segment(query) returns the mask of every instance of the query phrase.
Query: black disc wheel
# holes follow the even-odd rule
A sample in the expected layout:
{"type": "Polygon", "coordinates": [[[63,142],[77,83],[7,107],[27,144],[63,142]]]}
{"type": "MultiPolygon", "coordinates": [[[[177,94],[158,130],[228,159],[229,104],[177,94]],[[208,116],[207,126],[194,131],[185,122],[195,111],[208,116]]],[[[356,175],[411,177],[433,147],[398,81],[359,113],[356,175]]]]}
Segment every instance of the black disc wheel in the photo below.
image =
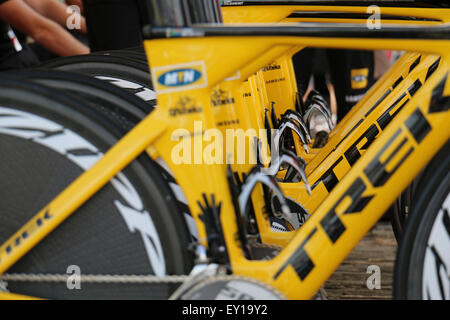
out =
{"type": "Polygon", "coordinates": [[[448,142],[426,169],[417,190],[418,197],[414,202],[413,211],[408,220],[398,252],[395,270],[394,287],[394,296],[398,299],[450,299],[450,146],[448,142]]]}
{"type": "MultiPolygon", "coordinates": [[[[192,257],[187,248],[190,238],[186,225],[165,182],[155,165],[146,155],[142,155],[121,172],[57,228],[10,268],[6,273],[30,275],[49,274],[65,274],[75,266],[85,275],[158,275],[185,274],[191,269],[192,257]]],[[[54,89],[47,89],[37,84],[11,80],[0,80],[0,211],[0,240],[3,244],[22,226],[67,186],[102,157],[105,152],[121,137],[123,131],[103,115],[75,97],[54,89]]],[[[125,282],[81,283],[81,289],[72,289],[64,282],[37,282],[27,281],[6,281],[7,288],[10,292],[52,299],[165,299],[175,289],[176,285],[125,282]]]]}

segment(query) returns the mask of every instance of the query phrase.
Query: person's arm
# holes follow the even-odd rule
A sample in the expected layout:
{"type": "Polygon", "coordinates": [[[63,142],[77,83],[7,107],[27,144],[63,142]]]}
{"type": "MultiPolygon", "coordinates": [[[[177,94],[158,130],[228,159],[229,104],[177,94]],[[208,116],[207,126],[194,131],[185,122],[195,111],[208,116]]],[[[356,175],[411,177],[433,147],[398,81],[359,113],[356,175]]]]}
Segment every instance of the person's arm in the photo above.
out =
{"type": "Polygon", "coordinates": [[[84,34],[86,34],[86,24],[85,20],[83,16],[76,12],[67,12],[68,7],[67,5],[57,0],[23,0],[28,4],[34,9],[41,14],[46,17],[56,22],[65,28],[67,27],[67,23],[68,19],[73,19],[73,15],[76,15],[80,22],[80,28],[75,30],[84,34]]]}
{"type": "Polygon", "coordinates": [[[15,28],[31,37],[46,49],[60,56],[69,56],[89,53],[89,48],[76,39],[68,32],[56,23],[42,16],[34,10],[22,0],[10,0],[0,5],[0,19],[8,23],[15,28]]]}

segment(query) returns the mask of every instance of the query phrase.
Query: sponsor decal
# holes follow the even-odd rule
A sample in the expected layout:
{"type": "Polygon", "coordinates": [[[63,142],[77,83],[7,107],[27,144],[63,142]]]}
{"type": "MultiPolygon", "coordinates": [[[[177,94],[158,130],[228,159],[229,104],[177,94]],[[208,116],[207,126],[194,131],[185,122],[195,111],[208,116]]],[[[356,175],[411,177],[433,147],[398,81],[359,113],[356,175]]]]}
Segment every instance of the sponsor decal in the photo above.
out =
{"type": "Polygon", "coordinates": [[[368,84],[368,80],[369,70],[368,68],[363,68],[361,69],[352,69],[351,72],[351,85],[352,89],[362,89],[366,88],[368,84]]]}
{"type": "Polygon", "coordinates": [[[201,73],[194,69],[177,69],[165,73],[158,78],[158,82],[162,85],[172,87],[188,85],[193,83],[197,81],[201,78],[201,73]]]}
{"type": "Polygon", "coordinates": [[[233,119],[231,120],[225,120],[217,123],[217,125],[218,127],[225,126],[238,125],[240,123],[239,119],[233,119]]]}
{"type": "Polygon", "coordinates": [[[219,89],[214,90],[211,96],[211,103],[212,105],[218,107],[216,106],[229,105],[234,104],[235,100],[234,99],[229,92],[223,90],[219,88],[219,89]]]}
{"type": "Polygon", "coordinates": [[[204,62],[200,61],[201,62],[195,62],[175,65],[153,68],[152,71],[153,83],[158,93],[166,93],[178,91],[193,90],[191,89],[203,88],[207,86],[206,68],[204,62]]]}
{"type": "Polygon", "coordinates": [[[196,105],[196,101],[193,99],[187,96],[182,96],[176,104],[175,106],[169,109],[169,114],[171,117],[175,117],[181,115],[191,114],[196,113],[201,113],[202,111],[202,107],[196,105]]]}
{"type": "Polygon", "coordinates": [[[287,79],[283,77],[281,78],[280,78],[268,80],[264,83],[269,84],[275,83],[282,82],[286,80],[287,79]]]}
{"type": "Polygon", "coordinates": [[[223,2],[222,6],[240,6],[244,4],[244,3],[245,2],[241,1],[226,0],[224,1],[223,2]]]}
{"type": "Polygon", "coordinates": [[[280,70],[281,68],[282,67],[278,64],[273,63],[267,66],[262,69],[263,72],[276,70],[280,70]]]}

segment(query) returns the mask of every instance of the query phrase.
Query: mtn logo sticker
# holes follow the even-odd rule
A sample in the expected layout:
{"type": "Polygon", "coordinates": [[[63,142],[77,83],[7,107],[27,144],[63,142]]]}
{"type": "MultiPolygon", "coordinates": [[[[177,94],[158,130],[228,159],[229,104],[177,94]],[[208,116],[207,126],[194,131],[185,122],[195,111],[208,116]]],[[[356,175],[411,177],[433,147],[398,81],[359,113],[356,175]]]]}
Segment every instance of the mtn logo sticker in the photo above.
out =
{"type": "Polygon", "coordinates": [[[167,72],[162,75],[158,78],[158,83],[163,84],[161,85],[172,87],[183,86],[191,84],[199,80],[202,76],[200,72],[194,69],[179,69],[167,72]]]}
{"type": "Polygon", "coordinates": [[[203,61],[197,62],[153,68],[152,71],[153,82],[158,93],[165,93],[177,91],[191,90],[192,89],[203,88],[207,86],[206,70],[204,62],[203,61]]]}
{"type": "Polygon", "coordinates": [[[369,68],[363,68],[361,69],[352,69],[351,72],[351,88],[354,89],[363,89],[367,87],[368,85],[369,68]]]}

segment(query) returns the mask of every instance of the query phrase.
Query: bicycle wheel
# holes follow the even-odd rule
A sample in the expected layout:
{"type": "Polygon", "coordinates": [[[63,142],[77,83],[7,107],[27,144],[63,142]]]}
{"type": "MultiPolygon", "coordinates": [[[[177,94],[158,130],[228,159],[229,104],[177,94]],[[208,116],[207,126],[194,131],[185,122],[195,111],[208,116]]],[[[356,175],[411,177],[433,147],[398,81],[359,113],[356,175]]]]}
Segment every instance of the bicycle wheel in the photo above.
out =
{"type": "MultiPolygon", "coordinates": [[[[147,106],[145,102],[129,92],[125,90],[119,90],[113,85],[97,79],[82,75],[69,72],[53,70],[21,70],[6,74],[5,76],[23,79],[39,83],[46,86],[51,87],[82,98],[89,106],[104,116],[121,130],[122,136],[131,129],[146,116],[147,106]]],[[[174,198],[180,213],[186,221],[193,241],[197,240],[198,234],[195,222],[190,212],[185,195],[165,163],[162,159],[158,158],[154,165],[158,166],[158,170],[162,175],[166,183],[172,191],[171,196],[174,198]]]]}
{"type": "MultiPolygon", "coordinates": [[[[146,116],[147,106],[145,102],[129,92],[125,90],[119,90],[113,85],[97,79],[82,75],[64,71],[50,70],[20,70],[13,73],[4,74],[5,76],[23,79],[39,83],[46,86],[65,91],[66,93],[73,94],[77,97],[81,97],[89,106],[104,116],[116,126],[121,129],[122,136],[137,124],[146,116]]],[[[178,184],[175,178],[166,164],[160,157],[154,163],[172,192],[171,196],[175,199],[179,211],[186,221],[193,241],[198,240],[198,231],[188,206],[184,193],[178,184]]]]}
{"type": "Polygon", "coordinates": [[[389,215],[394,235],[398,243],[400,242],[403,233],[407,218],[410,207],[411,209],[412,189],[409,185],[400,195],[396,200],[392,207],[389,215]]]}
{"type": "MultiPolygon", "coordinates": [[[[189,234],[185,222],[179,214],[165,182],[152,161],[147,156],[142,155],[121,172],[62,224],[7,271],[8,274],[65,274],[69,266],[78,266],[82,274],[139,275],[149,275],[184,274],[190,270],[192,263],[192,256],[186,249],[189,242],[189,234]]],[[[53,89],[49,90],[39,85],[20,81],[1,79],[0,84],[0,178],[0,242],[4,242],[37,212],[61,191],[100,158],[121,137],[121,130],[112,123],[77,99],[53,89]]],[[[85,283],[81,280],[81,289],[70,290],[66,283],[36,282],[28,281],[7,281],[7,287],[11,292],[47,298],[82,299],[165,299],[173,289],[175,285],[132,283],[85,283]]]]}
{"type": "Polygon", "coordinates": [[[156,94],[151,83],[147,61],[138,61],[116,56],[91,54],[87,55],[57,59],[41,65],[40,68],[51,69],[74,72],[94,77],[104,81],[109,82],[134,94],[149,104],[148,113],[151,112],[156,104],[156,94]]]}
{"type": "Polygon", "coordinates": [[[394,296],[398,299],[450,299],[450,174],[450,143],[447,143],[426,169],[420,183],[417,188],[419,197],[414,202],[413,211],[408,220],[404,234],[398,251],[395,269],[394,288],[394,296]]]}
{"type": "Polygon", "coordinates": [[[16,71],[2,74],[4,77],[20,79],[30,81],[41,84],[41,85],[63,91],[67,94],[80,98],[91,107],[111,121],[125,133],[131,129],[147,115],[148,109],[148,105],[141,99],[130,93],[125,90],[117,90],[117,87],[109,83],[87,76],[70,72],[55,70],[16,70],[16,71]]]}

